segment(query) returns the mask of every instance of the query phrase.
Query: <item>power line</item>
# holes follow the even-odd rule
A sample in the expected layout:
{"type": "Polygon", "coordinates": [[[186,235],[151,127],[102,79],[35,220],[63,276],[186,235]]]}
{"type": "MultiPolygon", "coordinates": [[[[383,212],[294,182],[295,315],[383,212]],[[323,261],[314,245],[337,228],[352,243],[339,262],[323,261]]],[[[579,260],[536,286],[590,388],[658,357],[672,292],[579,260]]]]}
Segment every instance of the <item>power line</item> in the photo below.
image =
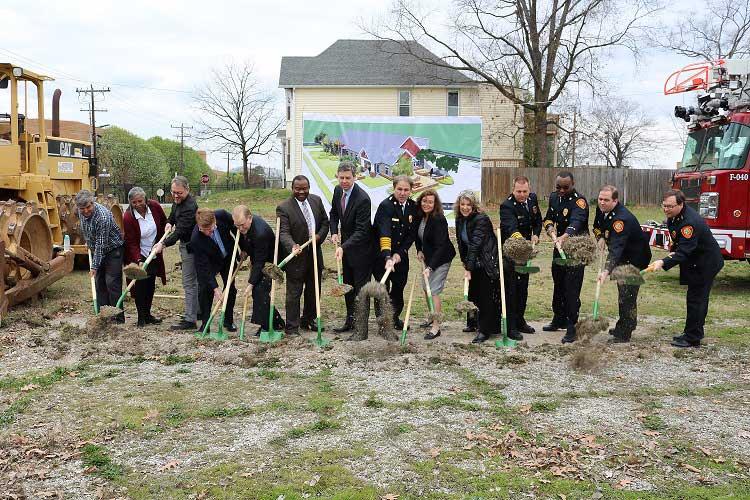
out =
{"type": "Polygon", "coordinates": [[[110,88],[102,89],[94,89],[92,84],[89,89],[76,89],[77,94],[90,94],[91,101],[88,109],[81,109],[81,111],[88,111],[90,114],[90,119],[92,139],[92,163],[94,167],[97,167],[97,144],[96,121],[95,116],[96,112],[107,112],[107,109],[96,109],[95,104],[95,95],[100,92],[103,98],[105,92],[110,92],[110,88]]]}
{"type": "Polygon", "coordinates": [[[192,129],[192,126],[185,126],[182,122],[179,126],[171,125],[171,128],[180,129],[180,133],[179,136],[181,145],[180,150],[180,175],[184,175],[184,144],[185,132],[184,134],[185,129],[192,129]]]}

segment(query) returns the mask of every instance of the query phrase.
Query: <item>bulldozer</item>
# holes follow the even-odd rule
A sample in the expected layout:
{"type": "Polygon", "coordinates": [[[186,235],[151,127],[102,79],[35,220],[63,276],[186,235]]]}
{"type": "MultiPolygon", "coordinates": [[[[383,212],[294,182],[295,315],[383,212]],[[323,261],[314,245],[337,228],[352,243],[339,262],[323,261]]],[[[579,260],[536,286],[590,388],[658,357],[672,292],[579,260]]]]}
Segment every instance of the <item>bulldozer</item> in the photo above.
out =
{"type": "MultiPolygon", "coordinates": [[[[0,314],[4,316],[9,307],[39,296],[48,286],[71,272],[75,261],[86,261],[88,250],[81,233],[74,197],[82,188],[96,192],[98,186],[97,167],[91,155],[92,146],[90,142],[59,137],[59,89],[54,92],[51,132],[47,133],[45,119],[44,83],[53,79],[11,63],[0,63],[0,314]],[[37,128],[32,132],[27,125],[29,101],[36,100],[37,128]],[[18,107],[23,94],[23,113],[18,107]],[[7,102],[10,106],[6,112],[3,108],[7,102]],[[65,244],[66,234],[71,244],[65,244]]],[[[106,197],[98,196],[98,201],[110,209],[118,225],[122,228],[122,210],[116,198],[110,195],[106,197]]]]}

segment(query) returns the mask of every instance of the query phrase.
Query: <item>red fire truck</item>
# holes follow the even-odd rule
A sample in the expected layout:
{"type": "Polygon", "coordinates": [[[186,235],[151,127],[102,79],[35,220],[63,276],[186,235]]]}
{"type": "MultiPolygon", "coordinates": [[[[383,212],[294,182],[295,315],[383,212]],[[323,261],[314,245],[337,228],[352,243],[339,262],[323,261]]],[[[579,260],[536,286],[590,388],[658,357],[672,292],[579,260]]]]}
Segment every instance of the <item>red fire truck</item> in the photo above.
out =
{"type": "MultiPolygon", "coordinates": [[[[675,106],[675,116],[687,122],[688,134],[681,165],[673,177],[673,187],[685,193],[686,203],[700,213],[708,224],[726,259],[750,259],[750,163],[747,158],[750,147],[750,60],[726,59],[692,64],[670,75],[663,90],[666,95],[699,90],[696,107],[675,106]]],[[[644,230],[651,233],[651,245],[668,249],[671,236],[664,225],[651,222],[643,226],[644,230]]]]}

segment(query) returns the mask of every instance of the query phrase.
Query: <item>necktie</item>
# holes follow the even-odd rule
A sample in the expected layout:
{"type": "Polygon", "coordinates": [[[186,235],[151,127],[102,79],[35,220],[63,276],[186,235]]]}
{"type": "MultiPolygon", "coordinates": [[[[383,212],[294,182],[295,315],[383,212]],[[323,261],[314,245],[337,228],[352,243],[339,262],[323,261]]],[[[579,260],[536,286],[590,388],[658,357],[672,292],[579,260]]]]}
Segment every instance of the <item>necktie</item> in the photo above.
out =
{"type": "Polygon", "coordinates": [[[346,202],[347,192],[343,191],[342,193],[341,202],[341,215],[342,217],[344,213],[346,208],[346,202]]]}
{"type": "Polygon", "coordinates": [[[401,205],[402,215],[405,215],[405,204],[403,204],[401,205]]]}
{"type": "Polygon", "coordinates": [[[308,234],[315,233],[315,225],[314,220],[311,213],[306,199],[306,201],[302,203],[302,211],[308,227],[308,234]]]}
{"type": "Polygon", "coordinates": [[[524,208],[527,213],[529,213],[528,204],[528,202],[524,202],[523,205],[524,208]]]}

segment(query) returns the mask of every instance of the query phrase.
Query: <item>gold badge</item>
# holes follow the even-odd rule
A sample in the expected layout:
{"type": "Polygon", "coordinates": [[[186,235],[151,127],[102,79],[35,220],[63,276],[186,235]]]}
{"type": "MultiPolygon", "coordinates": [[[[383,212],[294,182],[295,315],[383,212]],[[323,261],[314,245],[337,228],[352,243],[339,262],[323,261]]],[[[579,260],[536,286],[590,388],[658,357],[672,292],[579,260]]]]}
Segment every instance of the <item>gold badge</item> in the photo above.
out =
{"type": "Polygon", "coordinates": [[[618,220],[614,222],[613,227],[614,231],[618,233],[622,232],[624,229],[624,222],[620,220],[618,220]]]}
{"type": "Polygon", "coordinates": [[[586,208],[586,201],[582,198],[581,198],[576,201],[576,204],[579,208],[584,209],[586,208]]]}
{"type": "Polygon", "coordinates": [[[671,231],[671,235],[672,239],[676,239],[676,233],[677,235],[676,231],[671,231]]]}
{"type": "Polygon", "coordinates": [[[412,223],[412,215],[409,215],[408,218],[408,222],[411,223],[412,223]]]}
{"type": "Polygon", "coordinates": [[[604,235],[605,239],[608,239],[609,237],[609,230],[606,230],[604,235]]]}
{"type": "Polygon", "coordinates": [[[563,216],[567,216],[568,212],[568,209],[566,208],[562,210],[564,211],[562,212],[563,216]]]}
{"type": "Polygon", "coordinates": [[[690,239],[692,236],[694,232],[693,227],[690,225],[686,225],[681,229],[681,233],[684,238],[690,239]]]}

